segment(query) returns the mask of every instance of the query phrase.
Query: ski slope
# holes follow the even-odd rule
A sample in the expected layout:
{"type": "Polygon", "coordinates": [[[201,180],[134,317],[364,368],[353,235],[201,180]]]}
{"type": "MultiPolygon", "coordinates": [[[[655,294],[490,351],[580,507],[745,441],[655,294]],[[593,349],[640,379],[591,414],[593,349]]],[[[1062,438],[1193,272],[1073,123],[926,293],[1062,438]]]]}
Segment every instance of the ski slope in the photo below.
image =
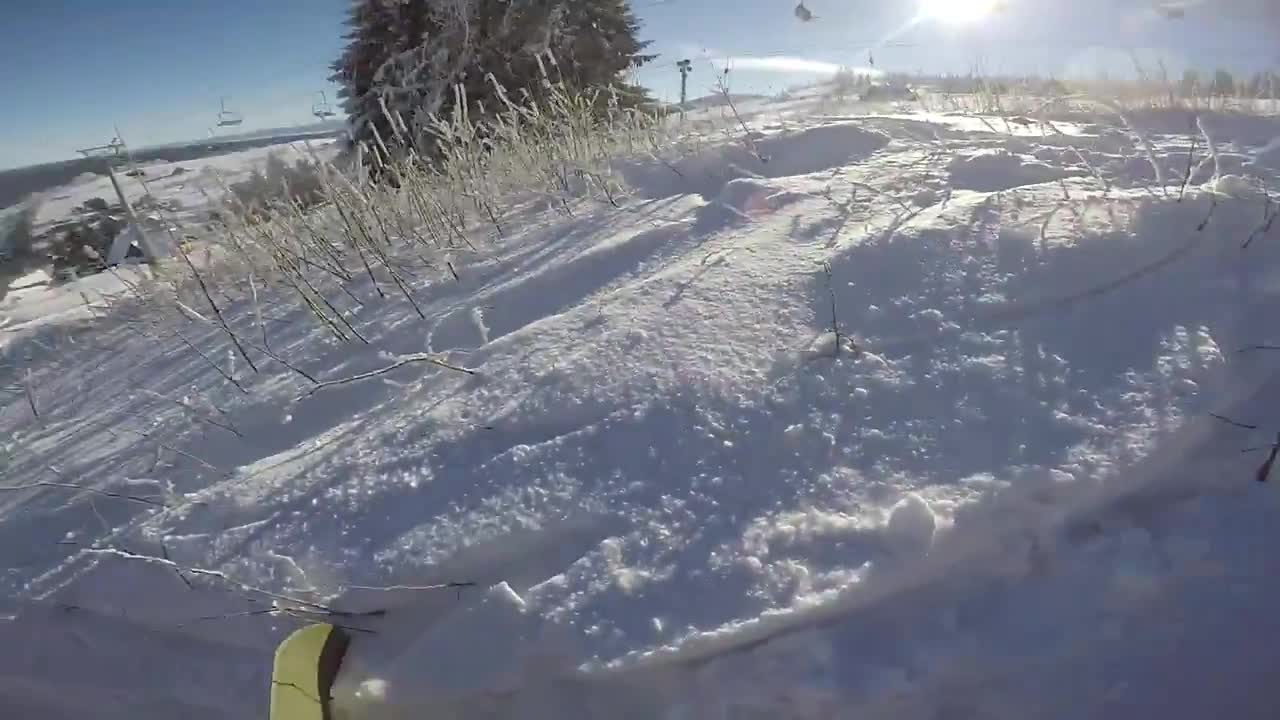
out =
{"type": "MultiPolygon", "coordinates": [[[[1135,718],[1271,718],[1279,707],[1279,480],[1254,482],[1276,433],[1280,355],[1241,348],[1276,343],[1280,223],[1269,224],[1280,187],[1277,117],[1205,113],[1194,138],[1185,113],[1072,111],[1035,127],[983,117],[846,106],[802,94],[785,102],[753,99],[737,107],[750,134],[722,107],[691,115],[691,125],[714,128],[696,150],[672,162],[619,159],[631,195],[619,207],[580,206],[571,217],[540,212],[458,261],[458,279],[422,276],[414,293],[426,316],[365,286],[350,314],[370,346],[338,345],[290,304],[265,301],[272,349],[323,381],[358,377],[426,352],[475,374],[418,363],[318,391],[266,357],[254,374],[213,329],[190,318],[157,320],[122,286],[110,312],[46,314],[40,304],[78,297],[76,285],[10,296],[0,308],[0,327],[18,317],[0,347],[0,434],[8,458],[0,473],[0,628],[0,707],[16,718],[244,718],[264,715],[272,646],[301,621],[273,613],[263,590],[381,616],[342,618],[358,632],[334,697],[343,718],[1135,718]],[[135,500],[45,486],[12,488],[62,479],[135,500]],[[204,359],[212,358],[246,390],[229,385],[204,359]],[[475,584],[451,590],[414,589],[444,581],[475,584]],[[190,567],[221,572],[234,583],[189,573],[190,567]]],[[[225,308],[234,324],[256,333],[251,305],[225,308]]]]}

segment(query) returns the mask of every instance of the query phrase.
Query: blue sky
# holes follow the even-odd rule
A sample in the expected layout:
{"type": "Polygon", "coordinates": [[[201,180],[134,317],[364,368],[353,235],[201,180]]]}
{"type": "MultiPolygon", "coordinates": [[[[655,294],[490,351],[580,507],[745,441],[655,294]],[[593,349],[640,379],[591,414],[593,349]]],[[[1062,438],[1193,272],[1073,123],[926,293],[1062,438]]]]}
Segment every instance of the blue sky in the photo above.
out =
{"type": "MultiPolygon", "coordinates": [[[[0,107],[5,111],[0,140],[0,168],[73,157],[74,148],[107,142],[118,124],[127,141],[137,146],[205,137],[223,96],[246,116],[243,130],[308,122],[315,92],[327,89],[328,64],[341,49],[348,0],[0,0],[0,107]]],[[[879,68],[907,71],[966,71],[978,65],[988,72],[1091,73],[1100,65],[1121,73],[1131,67],[1130,50],[1148,58],[1161,57],[1175,73],[1186,65],[1241,70],[1280,67],[1280,15],[1277,0],[1169,0],[1190,6],[1183,21],[1169,21],[1152,11],[1153,0],[1001,0],[1002,9],[978,24],[952,25],[931,21],[912,24],[922,0],[805,0],[819,20],[802,24],[793,17],[795,0],[634,0],[633,5],[646,24],[643,34],[663,56],[640,76],[661,98],[677,97],[680,77],[672,63],[683,56],[695,60],[691,95],[708,93],[717,66],[710,58],[733,57],[733,91],[774,91],[817,78],[796,61],[864,65],[871,45],[879,68]]],[[[945,0],[949,6],[983,0],[945,0]]]]}

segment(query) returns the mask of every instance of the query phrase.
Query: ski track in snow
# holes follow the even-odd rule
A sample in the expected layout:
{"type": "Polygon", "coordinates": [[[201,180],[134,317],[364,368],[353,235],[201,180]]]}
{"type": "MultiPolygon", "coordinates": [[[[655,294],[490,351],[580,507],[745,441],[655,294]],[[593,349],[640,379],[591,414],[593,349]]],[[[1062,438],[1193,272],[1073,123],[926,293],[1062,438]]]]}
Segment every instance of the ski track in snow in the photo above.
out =
{"type": "MultiPolygon", "coordinates": [[[[287,305],[270,305],[272,348],[325,380],[367,372],[401,354],[431,351],[478,372],[474,378],[421,364],[314,394],[270,361],[254,376],[211,329],[185,324],[182,333],[252,389],[236,392],[175,336],[143,337],[134,303],[88,320],[79,291],[128,299],[108,275],[63,288],[12,292],[0,307],[0,389],[0,428],[4,486],[59,479],[166,501],[166,509],[52,488],[0,493],[0,643],[22,650],[0,658],[0,706],[24,717],[232,718],[262,715],[271,646],[297,622],[272,616],[197,618],[262,609],[267,601],[158,566],[84,552],[95,543],[218,571],[269,591],[326,598],[337,608],[393,608],[356,638],[337,701],[353,717],[895,718],[1264,717],[1279,704],[1276,602],[1279,598],[1275,486],[1251,482],[1262,455],[1238,452],[1273,440],[1275,356],[1235,351],[1273,338],[1278,232],[1242,247],[1278,190],[1274,117],[1206,116],[1219,159],[1188,168],[1186,114],[1127,114],[1150,138],[1157,174],[1134,132],[1112,115],[1055,117],[1056,133],[955,115],[814,115],[804,102],[743,104],[754,137],[715,132],[673,165],[627,160],[618,169],[635,192],[623,209],[530,216],[523,229],[415,293],[429,320],[369,292],[352,312],[372,347],[339,347],[287,305]],[[368,591],[351,586],[421,585],[453,580],[478,584],[458,592],[368,591]],[[1209,418],[1209,411],[1259,426],[1247,431],[1209,418]],[[240,435],[196,419],[224,418],[240,435]]],[[[252,308],[234,304],[225,311],[252,333],[252,308]]]]}

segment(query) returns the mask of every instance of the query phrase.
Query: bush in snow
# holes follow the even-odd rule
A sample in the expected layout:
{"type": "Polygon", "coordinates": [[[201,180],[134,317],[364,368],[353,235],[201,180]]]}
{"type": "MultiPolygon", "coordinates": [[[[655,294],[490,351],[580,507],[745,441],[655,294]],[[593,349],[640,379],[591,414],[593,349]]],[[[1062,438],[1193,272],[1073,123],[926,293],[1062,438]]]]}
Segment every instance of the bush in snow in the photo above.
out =
{"type": "Polygon", "coordinates": [[[580,96],[594,89],[607,91],[597,97],[596,110],[646,105],[647,97],[639,86],[624,80],[623,73],[653,58],[641,52],[647,44],[636,39],[638,24],[626,0],[357,0],[352,6],[347,48],[332,67],[350,122],[352,143],[380,160],[370,164],[376,168],[409,147],[421,155],[434,155],[440,140],[433,130],[435,120],[460,110],[474,122],[492,117],[510,103],[501,93],[513,93],[518,103],[525,98],[547,98],[551,78],[580,96]]]}
{"type": "Polygon", "coordinates": [[[266,215],[272,208],[281,204],[295,204],[303,208],[310,208],[323,202],[324,198],[317,166],[308,160],[301,159],[291,166],[274,152],[268,158],[263,169],[255,169],[246,180],[230,184],[229,188],[232,201],[238,205],[238,210],[247,217],[260,218],[266,215]]]}
{"type": "Polygon", "coordinates": [[[34,239],[33,226],[39,205],[37,201],[33,199],[16,209],[9,209],[0,215],[0,262],[14,260],[20,261],[31,254],[34,239]]]}
{"type": "Polygon", "coordinates": [[[867,75],[859,74],[852,68],[846,66],[839,69],[830,82],[830,95],[835,102],[842,103],[859,95],[861,90],[869,84],[870,80],[867,75]]]}
{"type": "Polygon", "coordinates": [[[372,160],[397,182],[373,182],[359,165],[352,172],[318,160],[290,167],[277,158],[265,170],[230,189],[227,207],[214,219],[221,246],[229,252],[212,268],[183,263],[194,282],[173,278],[197,297],[207,294],[209,275],[240,276],[247,281],[220,285],[218,293],[258,292],[262,280],[292,295],[336,340],[365,340],[332,300],[334,293],[355,298],[356,286],[367,281],[380,298],[398,295],[421,313],[409,286],[424,270],[456,275],[452,257],[475,250],[472,241],[486,229],[502,236],[509,221],[524,213],[549,207],[571,215],[577,202],[619,204],[619,166],[637,158],[653,159],[673,150],[662,116],[606,103],[606,112],[598,111],[599,93],[576,93],[562,83],[550,83],[543,98],[528,95],[512,97],[490,77],[501,107],[486,118],[472,118],[465,101],[456,103],[450,115],[433,117],[427,130],[436,141],[434,158],[408,154],[372,160]]]}

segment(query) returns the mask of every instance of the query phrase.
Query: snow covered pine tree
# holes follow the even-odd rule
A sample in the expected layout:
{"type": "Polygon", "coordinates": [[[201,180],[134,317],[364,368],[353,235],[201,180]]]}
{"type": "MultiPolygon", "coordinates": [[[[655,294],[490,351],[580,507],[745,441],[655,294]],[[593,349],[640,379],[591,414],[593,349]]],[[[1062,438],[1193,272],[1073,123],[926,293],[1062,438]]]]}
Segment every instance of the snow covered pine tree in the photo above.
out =
{"type": "Polygon", "coordinates": [[[448,116],[456,103],[455,88],[462,88],[469,117],[475,122],[502,106],[490,75],[515,99],[526,91],[536,98],[548,77],[574,93],[601,90],[620,107],[634,107],[650,102],[643,88],[627,82],[624,73],[653,59],[642,51],[650,44],[636,38],[640,26],[627,0],[355,0],[352,5],[346,49],[332,67],[350,125],[351,143],[367,155],[412,143],[423,155],[430,155],[431,136],[423,130],[431,115],[448,116]]]}
{"type": "MultiPolygon", "coordinates": [[[[341,56],[331,67],[335,72],[329,79],[339,85],[338,97],[353,129],[360,128],[359,137],[371,136],[370,123],[381,123],[383,131],[389,128],[379,109],[377,94],[373,93],[375,73],[385,60],[387,54],[396,44],[396,28],[399,4],[397,0],[354,0],[347,23],[350,30],[345,37],[347,44],[341,56]]],[[[353,143],[357,136],[353,133],[353,143]]]]}

